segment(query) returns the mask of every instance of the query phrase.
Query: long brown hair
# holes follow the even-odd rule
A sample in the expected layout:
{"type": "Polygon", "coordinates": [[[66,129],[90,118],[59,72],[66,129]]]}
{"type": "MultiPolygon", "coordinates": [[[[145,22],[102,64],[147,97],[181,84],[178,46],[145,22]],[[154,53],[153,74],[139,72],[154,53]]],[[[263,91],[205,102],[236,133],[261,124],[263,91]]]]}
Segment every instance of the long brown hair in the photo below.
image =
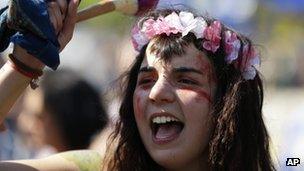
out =
{"type": "MultiPolygon", "coordinates": [[[[216,100],[213,105],[214,111],[212,115],[215,128],[212,138],[209,144],[209,163],[211,170],[275,170],[269,152],[269,137],[262,117],[263,89],[262,81],[258,72],[253,80],[244,80],[240,71],[233,66],[226,63],[224,57],[225,55],[222,41],[219,49],[214,53],[207,52],[201,47],[202,40],[198,39],[191,33],[183,37],[180,34],[167,36],[163,34],[154,38],[154,43],[151,49],[164,60],[169,60],[174,56],[179,56],[185,52],[184,48],[192,44],[208,56],[214,66],[217,82],[216,100]]],[[[123,77],[123,91],[122,101],[119,112],[120,118],[116,125],[115,130],[111,136],[111,143],[108,149],[115,151],[107,153],[103,164],[103,169],[107,170],[130,171],[134,171],[164,170],[150,157],[142,142],[135,121],[133,106],[133,94],[135,90],[139,68],[145,56],[146,46],[144,46],[129,69],[123,77]]],[[[239,56],[243,55],[242,50],[244,45],[248,44],[249,48],[253,47],[251,41],[246,37],[240,34],[236,34],[241,41],[241,46],[239,56]]],[[[174,10],[162,10],[149,13],[146,17],[153,17],[164,16],[171,13],[174,10]]],[[[203,16],[209,25],[214,20],[203,16]]],[[[231,30],[222,24],[222,35],[225,30],[231,30]]],[[[241,64],[243,58],[237,58],[241,64]]]]}

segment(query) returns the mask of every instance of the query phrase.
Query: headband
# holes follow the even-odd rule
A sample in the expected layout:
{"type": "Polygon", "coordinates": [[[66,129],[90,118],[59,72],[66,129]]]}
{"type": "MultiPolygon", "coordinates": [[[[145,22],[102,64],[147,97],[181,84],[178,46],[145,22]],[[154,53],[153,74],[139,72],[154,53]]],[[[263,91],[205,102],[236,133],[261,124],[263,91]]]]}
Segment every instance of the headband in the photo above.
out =
{"type": "MultiPolygon", "coordinates": [[[[155,20],[151,18],[147,19],[143,22],[142,26],[135,25],[132,30],[132,42],[135,50],[139,51],[144,45],[148,44],[151,39],[156,35],[165,34],[168,36],[171,34],[176,34],[181,33],[183,38],[185,36],[190,32],[193,33],[197,39],[204,39],[202,46],[205,50],[215,53],[220,46],[221,38],[221,23],[217,20],[212,22],[209,26],[203,17],[196,17],[190,12],[181,11],[178,15],[175,11],[164,17],[160,16],[155,20]]],[[[225,60],[228,64],[234,64],[235,68],[240,70],[244,79],[249,80],[253,79],[256,75],[256,69],[260,64],[260,58],[258,54],[255,49],[247,44],[243,45],[242,56],[240,57],[239,54],[241,46],[241,42],[236,33],[230,30],[224,31],[223,40],[224,40],[225,60]],[[239,57],[242,59],[240,64],[236,63],[236,62],[239,57]]]]}

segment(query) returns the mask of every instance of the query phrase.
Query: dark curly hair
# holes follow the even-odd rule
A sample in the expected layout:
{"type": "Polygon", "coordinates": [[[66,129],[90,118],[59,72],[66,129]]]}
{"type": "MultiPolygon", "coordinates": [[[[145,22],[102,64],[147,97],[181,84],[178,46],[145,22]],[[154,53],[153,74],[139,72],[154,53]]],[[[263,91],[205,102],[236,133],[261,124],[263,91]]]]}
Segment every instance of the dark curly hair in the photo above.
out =
{"type": "MultiPolygon", "coordinates": [[[[190,33],[183,37],[179,34],[167,36],[163,34],[155,37],[151,49],[163,60],[169,60],[174,56],[179,56],[185,53],[184,49],[192,43],[197,48],[207,55],[214,67],[217,80],[217,87],[213,109],[212,117],[215,127],[209,146],[209,164],[211,170],[244,170],[248,171],[263,170],[275,170],[269,151],[269,137],[262,116],[263,92],[263,85],[259,72],[253,80],[245,80],[242,76],[241,71],[232,65],[228,65],[224,58],[225,54],[223,46],[225,41],[221,40],[220,48],[214,53],[204,50],[201,45],[203,39],[196,39],[194,34],[190,33]]],[[[111,145],[109,149],[115,151],[107,153],[103,165],[104,170],[135,171],[163,170],[164,169],[152,159],[145,148],[141,139],[139,133],[135,120],[133,106],[133,95],[135,90],[139,69],[144,58],[147,44],[141,50],[128,72],[125,73],[123,79],[123,97],[119,112],[120,118],[111,137],[111,145]]],[[[160,10],[147,14],[146,18],[156,18],[159,16],[165,16],[177,10],[160,10]]],[[[249,39],[241,34],[236,33],[241,43],[239,55],[242,56],[243,47],[246,43],[252,49],[253,45],[249,39]]],[[[209,26],[215,19],[203,16],[209,26]]],[[[224,32],[231,29],[222,24],[222,37],[224,32]]],[[[245,58],[238,58],[236,63],[241,63],[245,58]]]]}

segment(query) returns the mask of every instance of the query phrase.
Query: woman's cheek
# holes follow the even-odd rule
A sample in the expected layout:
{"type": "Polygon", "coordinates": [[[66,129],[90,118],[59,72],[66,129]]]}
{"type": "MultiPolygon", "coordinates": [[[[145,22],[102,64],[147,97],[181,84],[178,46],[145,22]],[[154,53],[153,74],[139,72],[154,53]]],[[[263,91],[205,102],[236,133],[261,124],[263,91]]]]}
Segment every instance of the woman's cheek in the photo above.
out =
{"type": "Polygon", "coordinates": [[[189,87],[184,87],[178,90],[178,91],[181,97],[189,100],[186,101],[193,101],[197,103],[208,103],[206,104],[212,103],[212,100],[209,92],[202,89],[195,88],[189,87]]]}
{"type": "Polygon", "coordinates": [[[146,97],[148,93],[147,94],[146,89],[138,88],[137,87],[134,94],[134,98],[133,102],[135,113],[135,117],[139,119],[143,119],[144,111],[143,112],[145,101],[146,99],[147,101],[147,97],[146,97]]]}

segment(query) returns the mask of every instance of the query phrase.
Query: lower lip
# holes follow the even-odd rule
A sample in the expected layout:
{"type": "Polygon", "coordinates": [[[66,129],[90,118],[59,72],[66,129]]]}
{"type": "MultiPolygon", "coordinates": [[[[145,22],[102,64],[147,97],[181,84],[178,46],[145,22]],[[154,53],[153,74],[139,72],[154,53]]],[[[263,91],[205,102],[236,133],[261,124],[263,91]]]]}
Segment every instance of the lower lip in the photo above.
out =
{"type": "Polygon", "coordinates": [[[164,138],[156,138],[156,136],[154,135],[152,135],[152,139],[155,144],[162,145],[167,144],[175,140],[179,137],[183,130],[180,130],[182,131],[177,134],[175,134],[171,136],[164,138]]]}

